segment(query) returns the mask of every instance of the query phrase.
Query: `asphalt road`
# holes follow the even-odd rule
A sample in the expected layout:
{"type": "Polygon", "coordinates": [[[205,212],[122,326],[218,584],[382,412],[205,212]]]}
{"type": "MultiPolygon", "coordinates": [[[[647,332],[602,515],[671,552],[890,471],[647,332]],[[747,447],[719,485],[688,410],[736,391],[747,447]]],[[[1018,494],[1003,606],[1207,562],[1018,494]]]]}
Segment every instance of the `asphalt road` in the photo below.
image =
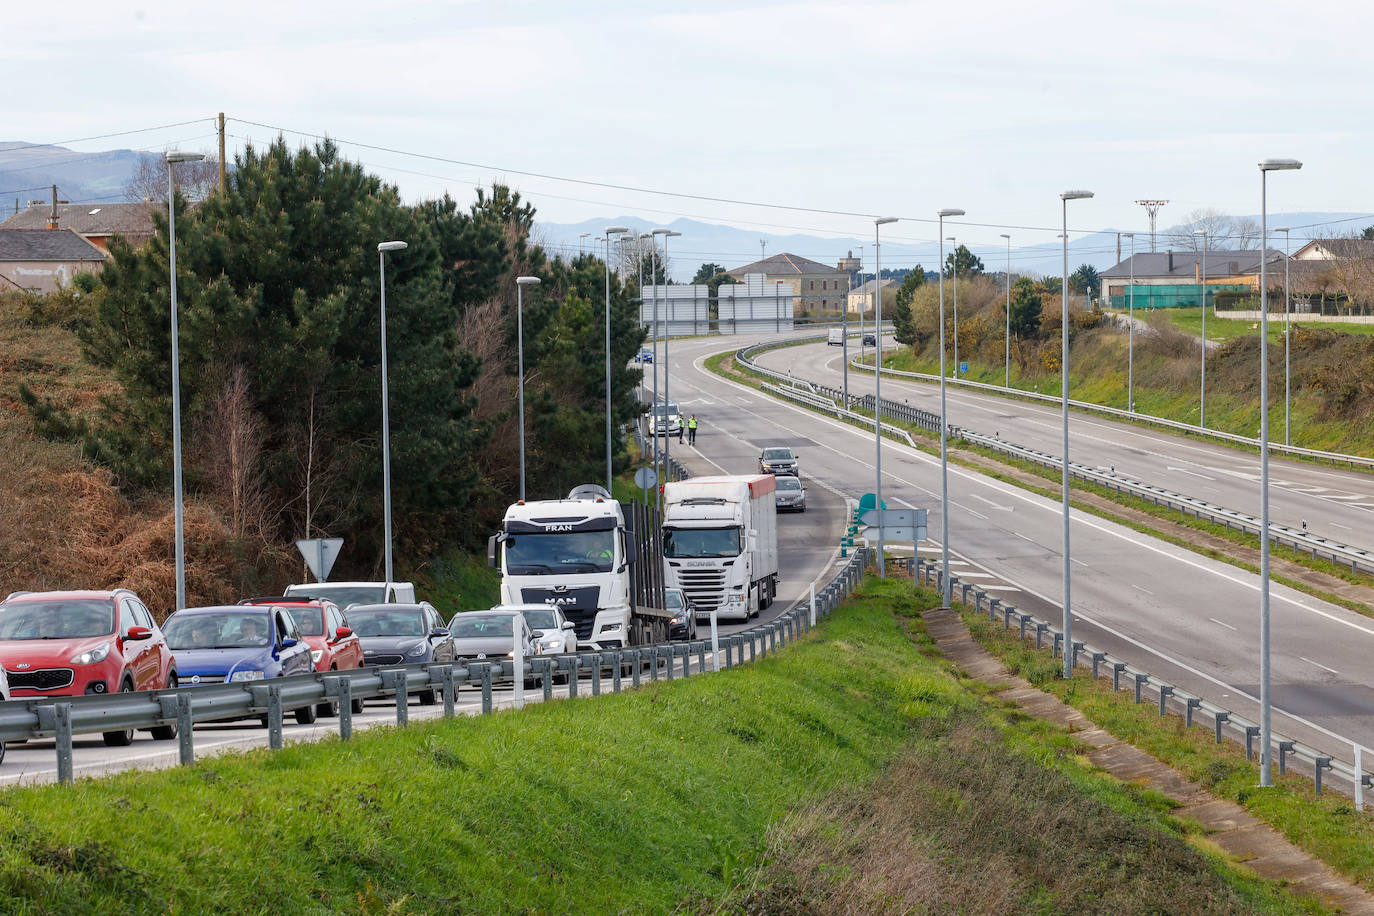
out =
{"type": "MultiPolygon", "coordinates": [[[[1215,443],[1168,434],[1148,428],[1070,411],[1070,456],[1073,461],[1105,470],[1113,468],[1118,476],[1161,487],[1256,517],[1260,515],[1259,456],[1215,443]]],[[[1305,520],[1311,533],[1354,547],[1374,551],[1374,475],[1361,471],[1292,461],[1270,455],[1270,511],[1272,524],[1299,528],[1305,520]]],[[[954,425],[998,437],[1057,457],[1061,452],[1062,421],[1059,408],[946,386],[949,420],[954,425]]],[[[819,343],[766,352],[757,359],[761,365],[839,387],[844,368],[840,348],[819,343]]],[[[940,408],[938,384],[883,376],[883,397],[938,413],[940,408]]],[[[872,373],[849,371],[850,394],[872,394],[874,386],[872,373]]],[[[1283,436],[1281,423],[1271,423],[1271,436],[1283,436]]],[[[851,345],[851,357],[861,352],[851,345]]]]}

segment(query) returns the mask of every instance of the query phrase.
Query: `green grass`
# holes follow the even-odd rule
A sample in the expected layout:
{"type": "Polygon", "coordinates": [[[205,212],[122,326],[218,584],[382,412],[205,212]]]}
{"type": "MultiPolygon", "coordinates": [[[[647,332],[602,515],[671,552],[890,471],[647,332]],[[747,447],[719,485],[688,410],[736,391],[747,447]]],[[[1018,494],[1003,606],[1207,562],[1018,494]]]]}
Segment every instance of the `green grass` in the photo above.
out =
{"type": "Polygon", "coordinates": [[[1368,889],[1374,889],[1374,815],[1357,813],[1349,799],[1335,792],[1317,795],[1311,779],[1292,773],[1280,777],[1274,769],[1275,787],[1258,789],[1258,761],[1246,761],[1243,748],[1229,740],[1218,746],[1205,715],[1190,731],[1179,716],[1158,717],[1157,700],[1135,705],[1133,690],[1112,691],[1109,679],[1095,681],[1085,672],[1065,681],[1060,675],[1062,662],[1053,658],[1051,650],[1035,650],[1033,643],[1020,641],[1016,629],[1010,630],[965,606],[962,613],[976,639],[1016,673],[1082,711],[1092,721],[1120,739],[1150,753],[1222,797],[1243,805],[1250,813],[1285,835],[1290,841],[1368,889]]]}
{"type": "Polygon", "coordinates": [[[471,554],[454,550],[429,564],[415,576],[418,597],[431,602],[445,619],[460,611],[489,608],[499,603],[499,573],[487,566],[485,554],[471,554]]]}
{"type": "Polygon", "coordinates": [[[0,912],[409,912],[544,913],[800,912],[780,906],[816,879],[868,912],[907,898],[904,885],[849,841],[862,828],[870,851],[942,880],[913,882],[910,894],[937,888],[940,910],[985,907],[992,888],[1016,912],[1158,912],[1158,900],[1171,900],[1180,912],[1314,912],[1314,908],[1193,848],[1157,799],[1083,768],[1063,733],[991,708],[924,653],[910,588],[895,581],[875,586],[802,642],[745,669],[655,685],[633,693],[543,704],[516,713],[374,730],[345,744],[336,740],[205,760],[194,767],[0,792],[0,912]],[[896,830],[877,830],[874,812],[896,819],[896,830]],[[806,867],[817,856],[831,871],[806,867]],[[906,804],[912,790],[925,804],[906,804]]]}
{"type": "MultiPolygon", "coordinates": [[[[1215,312],[1209,312],[1206,323],[1208,340],[1221,341],[1240,336],[1259,336],[1258,321],[1232,319],[1218,316],[1215,312]]],[[[1197,338],[1202,336],[1202,308],[1159,309],[1151,315],[1156,316],[1163,315],[1172,326],[1197,338]]],[[[1302,325],[1350,334],[1365,335],[1374,334],[1374,324],[1334,322],[1303,322],[1299,316],[1290,316],[1290,323],[1295,326],[1302,325]]],[[[1282,346],[1284,322],[1283,315],[1271,315],[1269,323],[1269,333],[1271,345],[1282,346]]],[[[1148,317],[1138,313],[1137,318],[1148,317]]]]}

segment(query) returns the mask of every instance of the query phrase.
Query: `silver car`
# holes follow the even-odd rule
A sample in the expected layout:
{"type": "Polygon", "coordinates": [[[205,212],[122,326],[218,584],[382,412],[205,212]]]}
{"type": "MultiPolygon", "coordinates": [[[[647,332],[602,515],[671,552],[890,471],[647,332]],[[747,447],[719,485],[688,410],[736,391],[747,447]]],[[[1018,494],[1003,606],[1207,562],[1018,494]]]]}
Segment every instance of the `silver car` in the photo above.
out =
{"type": "Polygon", "coordinates": [[[521,653],[525,661],[525,687],[533,687],[538,680],[531,672],[529,661],[540,652],[526,619],[519,610],[495,610],[460,612],[451,619],[449,627],[457,663],[463,664],[469,661],[498,662],[514,657],[514,627],[519,626],[521,653]]]}
{"type": "Polygon", "coordinates": [[[758,459],[760,474],[768,474],[799,476],[799,460],[790,448],[781,447],[764,448],[758,459]]]}
{"type": "Polygon", "coordinates": [[[806,489],[797,477],[783,475],[779,475],[776,480],[775,504],[778,511],[790,511],[805,512],[805,495],[806,489]]]}

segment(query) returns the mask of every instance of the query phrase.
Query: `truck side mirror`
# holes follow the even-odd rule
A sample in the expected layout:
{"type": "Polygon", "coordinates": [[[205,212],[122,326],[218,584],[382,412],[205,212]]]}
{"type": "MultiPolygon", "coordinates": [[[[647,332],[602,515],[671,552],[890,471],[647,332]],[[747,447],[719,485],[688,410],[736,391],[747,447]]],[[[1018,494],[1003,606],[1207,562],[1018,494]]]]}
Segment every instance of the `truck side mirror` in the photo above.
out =
{"type": "Polygon", "coordinates": [[[625,563],[627,566],[635,564],[638,550],[637,547],[637,542],[634,534],[626,531],[625,536],[625,546],[626,552],[625,563]]]}
{"type": "Polygon", "coordinates": [[[498,568],[499,564],[497,558],[498,536],[494,535],[488,538],[487,547],[487,563],[490,568],[498,568]]]}

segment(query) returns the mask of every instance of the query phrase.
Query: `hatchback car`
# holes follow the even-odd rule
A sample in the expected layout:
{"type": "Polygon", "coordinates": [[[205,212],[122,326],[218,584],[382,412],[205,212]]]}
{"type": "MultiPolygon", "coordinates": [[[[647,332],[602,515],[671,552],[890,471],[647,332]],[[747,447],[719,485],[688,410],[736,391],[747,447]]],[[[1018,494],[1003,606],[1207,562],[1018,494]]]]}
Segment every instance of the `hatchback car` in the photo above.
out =
{"type": "MultiPolygon", "coordinates": [[[[349,622],[361,640],[364,665],[379,666],[421,663],[448,663],[455,659],[453,643],[448,630],[435,608],[426,601],[413,604],[375,604],[355,606],[348,611],[349,622]]],[[[417,694],[421,705],[432,705],[438,701],[438,692],[430,688],[417,694]]]]}
{"type": "MultiPolygon", "coordinates": [[[[248,682],[309,673],[313,670],[310,647],[302,639],[289,613],[282,607],[237,605],[187,608],[173,613],[165,623],[168,642],[176,658],[183,685],[195,685],[248,682]]],[[[316,711],[314,704],[294,710],[297,723],[309,724],[315,721],[316,711]]]]}
{"type": "Polygon", "coordinates": [[[682,419],[678,405],[674,402],[657,402],[651,409],[649,415],[649,429],[651,435],[664,435],[668,436],[679,435],[682,429],[682,419]]]}
{"type": "Polygon", "coordinates": [[[680,588],[666,588],[664,592],[665,598],[665,609],[674,614],[669,629],[669,640],[695,640],[697,636],[696,607],[680,588]]]}
{"type": "Polygon", "coordinates": [[[799,476],[799,460],[790,448],[783,447],[763,448],[758,460],[759,472],[763,474],[782,474],[794,476],[799,476]]]}
{"type": "MultiPolygon", "coordinates": [[[[457,659],[461,661],[497,661],[514,657],[514,627],[519,626],[521,631],[520,642],[523,657],[528,660],[538,654],[538,644],[529,625],[520,611],[505,609],[495,610],[460,612],[451,619],[449,626],[457,659]]],[[[526,666],[525,686],[532,688],[537,682],[526,666]]]]}
{"type": "MultiPolygon", "coordinates": [[[[76,696],[163,689],[177,686],[177,665],[161,629],[137,595],[126,588],[107,591],[14,592],[0,606],[0,664],[6,669],[13,698],[76,696]]],[[[125,746],[133,742],[133,729],[102,733],[107,746],[125,746]]],[[[175,724],[152,728],[155,739],[176,738],[175,724]]]]}
{"type": "Polygon", "coordinates": [[[539,654],[548,655],[577,652],[577,641],[574,624],[565,617],[557,606],[545,604],[500,605],[492,610],[520,610],[539,645],[539,654]]]}
{"type": "Polygon", "coordinates": [[[775,504],[778,511],[788,511],[805,512],[805,495],[806,489],[797,477],[784,476],[778,476],[775,494],[775,504]]]}
{"type": "Polygon", "coordinates": [[[654,360],[653,350],[647,347],[642,347],[634,358],[634,361],[640,363],[652,363],[654,360]]]}
{"type": "MultiPolygon", "coordinates": [[[[363,649],[360,641],[345,619],[343,613],[332,600],[300,597],[266,597],[241,600],[240,605],[270,605],[284,608],[290,614],[300,636],[310,649],[314,670],[324,672],[359,668],[363,666],[363,649]]],[[[317,710],[318,715],[331,716],[338,714],[337,702],[329,701],[318,705],[317,710]]]]}
{"type": "Polygon", "coordinates": [[[864,334],[862,338],[862,346],[877,346],[876,335],[872,334],[864,334]]]}

